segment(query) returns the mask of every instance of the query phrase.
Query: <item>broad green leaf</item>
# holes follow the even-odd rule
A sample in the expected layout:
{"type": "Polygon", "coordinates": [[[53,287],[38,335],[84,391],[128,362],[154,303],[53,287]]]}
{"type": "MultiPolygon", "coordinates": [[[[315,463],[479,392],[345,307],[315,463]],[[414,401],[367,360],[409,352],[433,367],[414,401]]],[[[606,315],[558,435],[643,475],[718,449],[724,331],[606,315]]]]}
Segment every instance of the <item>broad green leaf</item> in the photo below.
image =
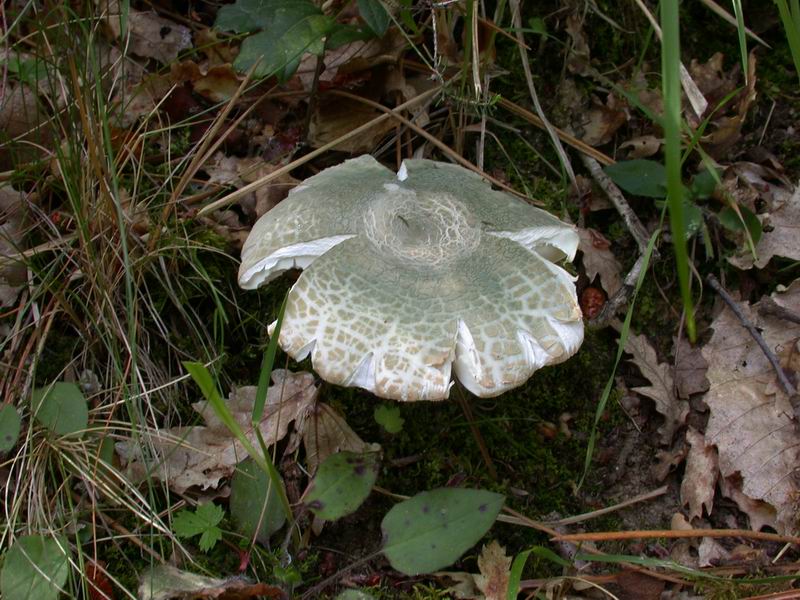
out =
{"type": "Polygon", "coordinates": [[[14,406],[5,403],[0,409],[0,452],[5,452],[11,449],[16,445],[19,435],[21,427],[21,420],[14,406]]]}
{"type": "Polygon", "coordinates": [[[62,538],[47,537],[40,535],[31,535],[18,538],[6,554],[0,574],[0,596],[5,600],[57,600],[61,589],[66,584],[69,568],[66,540],[62,538]]]}
{"type": "Polygon", "coordinates": [[[384,7],[380,0],[358,0],[359,13],[371,30],[378,36],[383,36],[386,32],[391,22],[390,16],[384,7]]]}
{"type": "Polygon", "coordinates": [[[324,50],[326,37],[334,27],[336,21],[322,13],[316,5],[307,0],[238,0],[234,4],[226,6],[219,11],[215,25],[218,29],[234,31],[240,33],[260,31],[244,40],[233,65],[240,71],[246,71],[255,65],[254,76],[261,77],[276,75],[282,80],[288,79],[296,70],[304,53],[321,54],[324,50]]]}
{"type": "Polygon", "coordinates": [[[383,404],[375,408],[374,413],[374,420],[385,429],[388,433],[395,434],[399,433],[403,429],[404,420],[400,415],[400,411],[397,406],[383,404]]]}
{"type": "Polygon", "coordinates": [[[326,520],[335,520],[354,512],[368,496],[375,482],[379,469],[379,453],[358,454],[350,452],[341,452],[329,456],[320,466],[303,501],[315,515],[326,520]]]}
{"type": "Polygon", "coordinates": [[[332,28],[327,37],[326,46],[326,50],[332,50],[351,42],[360,41],[366,41],[374,38],[376,36],[368,29],[346,24],[342,24],[336,23],[332,28]]]}
{"type": "Polygon", "coordinates": [[[712,196],[716,188],[719,175],[708,170],[705,170],[694,177],[691,184],[690,190],[691,196],[695,199],[706,199],[712,196]]]}
{"type": "Polygon", "coordinates": [[[742,216],[741,220],[734,210],[729,207],[725,207],[718,213],[718,217],[721,224],[728,229],[734,231],[742,231],[746,225],[754,244],[758,244],[763,232],[762,224],[756,215],[746,207],[740,205],[739,210],[742,216]]]}
{"type": "Polygon", "coordinates": [[[222,536],[222,532],[217,525],[223,520],[224,512],[222,508],[212,503],[206,503],[197,507],[196,511],[183,510],[178,513],[173,520],[173,530],[178,536],[186,538],[201,535],[198,547],[205,552],[213,548],[222,536]]]}
{"type": "Polygon", "coordinates": [[[32,410],[38,422],[58,435],[68,435],[85,430],[88,424],[88,408],[86,398],[76,383],[57,382],[49,386],[32,390],[32,410]]]}
{"type": "Polygon", "coordinates": [[[286,521],[286,516],[282,507],[278,492],[274,486],[270,486],[270,477],[251,459],[247,459],[238,465],[231,483],[230,511],[238,530],[244,535],[250,537],[258,530],[255,538],[262,543],[266,543],[271,535],[282,527],[286,521]]]}
{"type": "Polygon", "coordinates": [[[429,573],[443,568],[453,563],[485,534],[493,524],[504,502],[502,495],[482,490],[451,488],[443,488],[419,493],[410,499],[395,505],[383,519],[382,526],[384,541],[383,551],[393,568],[407,575],[429,573]]]}
{"type": "Polygon", "coordinates": [[[662,198],[666,198],[666,172],[663,165],[652,160],[636,159],[637,160],[623,161],[605,167],[604,171],[617,185],[629,193],[639,196],[662,198]]]}

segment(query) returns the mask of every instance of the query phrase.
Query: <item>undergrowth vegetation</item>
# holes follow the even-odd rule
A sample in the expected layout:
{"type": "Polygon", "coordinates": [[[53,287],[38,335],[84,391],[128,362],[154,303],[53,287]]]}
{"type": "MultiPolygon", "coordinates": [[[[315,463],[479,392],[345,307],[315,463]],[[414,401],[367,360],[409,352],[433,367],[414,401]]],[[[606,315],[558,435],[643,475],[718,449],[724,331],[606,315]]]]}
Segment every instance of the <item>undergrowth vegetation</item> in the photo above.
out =
{"type": "Polygon", "coordinates": [[[710,3],[373,0],[184,2],[14,0],[0,5],[0,391],[0,594],[5,598],[404,598],[629,597],[788,598],[797,568],[796,402],[798,285],[798,148],[800,17],[798,1],[710,3]],[[247,231],[302,181],[361,153],[398,169],[405,158],[431,158],[454,163],[574,224],[581,240],[573,274],[586,326],[584,345],[569,361],[539,371],[525,384],[494,398],[472,398],[457,381],[444,402],[397,402],[320,380],[310,359],[295,361],[277,346],[288,292],[300,276],[296,269],[255,291],[240,290],[236,274],[247,231]],[[775,410],[749,430],[747,415],[766,406],[775,410]],[[583,538],[555,539],[587,529],[600,533],[583,538]],[[721,426],[726,405],[737,411],[721,426]],[[741,401],[742,388],[758,403],[741,401]]]}

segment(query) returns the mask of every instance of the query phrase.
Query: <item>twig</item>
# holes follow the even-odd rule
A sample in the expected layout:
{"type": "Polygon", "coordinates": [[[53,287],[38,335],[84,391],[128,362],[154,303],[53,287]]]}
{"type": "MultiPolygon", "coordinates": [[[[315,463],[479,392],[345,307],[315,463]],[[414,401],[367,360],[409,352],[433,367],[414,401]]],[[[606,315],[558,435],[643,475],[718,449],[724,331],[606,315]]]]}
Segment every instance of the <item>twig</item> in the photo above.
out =
{"type": "Polygon", "coordinates": [[[565,518],[551,522],[544,522],[550,525],[569,525],[599,517],[657,497],[666,493],[668,486],[665,485],[649,492],[644,493],[612,506],[607,507],[579,515],[565,518]]]}
{"type": "Polygon", "coordinates": [[[498,179],[493,177],[455,151],[446,144],[412,121],[399,114],[398,109],[391,109],[377,102],[340,90],[332,90],[328,93],[363,103],[383,112],[412,130],[438,148],[454,161],[478,174],[495,185],[531,203],[542,205],[540,201],[529,198],[498,179]]]}
{"type": "Polygon", "coordinates": [[[792,536],[785,536],[767,532],[738,529],[694,529],[692,530],[644,530],[624,531],[594,532],[554,536],[551,541],[569,541],[573,542],[596,541],[614,541],[636,539],[663,538],[700,538],[705,537],[716,538],[739,537],[767,541],[800,545],[800,538],[792,536]]]}
{"type": "Polygon", "coordinates": [[[644,263],[644,255],[640,255],[629,272],[626,276],[621,287],[605,304],[598,315],[588,322],[588,326],[592,328],[600,328],[605,327],[612,318],[614,318],[618,311],[629,302],[634,290],[642,268],[644,263]]]}
{"type": "Polygon", "coordinates": [[[301,139],[307,140],[310,130],[310,126],[318,103],[319,85],[320,77],[325,67],[322,53],[317,58],[313,78],[312,85],[309,96],[306,117],[303,125],[303,129],[301,139]]]}
{"type": "MultiPolygon", "coordinates": [[[[361,126],[354,129],[304,156],[245,186],[202,208],[198,211],[197,216],[202,216],[220,208],[228,205],[245,196],[251,192],[276,179],[332,149],[340,144],[369,130],[391,117],[391,114],[382,114],[361,126]]],[[[398,112],[428,101],[439,92],[441,88],[437,87],[419,94],[393,110],[398,112]]]]}
{"type": "Polygon", "coordinates": [[[496,467],[483,437],[475,421],[469,402],[461,385],[456,385],[458,399],[459,403],[466,418],[474,438],[478,444],[479,450],[483,458],[490,476],[494,481],[498,481],[498,475],[496,467]]]}
{"type": "Polygon", "coordinates": [[[764,297],[758,304],[758,311],[761,316],[770,316],[774,317],[798,324],[800,324],[800,315],[778,304],[770,297],[764,297]]]}
{"type": "MultiPolygon", "coordinates": [[[[624,221],[628,230],[635,240],[641,253],[645,252],[650,237],[636,214],[632,209],[618,187],[604,171],[597,160],[587,155],[582,154],[581,159],[593,178],[604,191],[624,221]]],[[[657,254],[654,250],[654,258],[657,258],[657,254]]]]}
{"type": "Polygon", "coordinates": [[[784,390],[790,398],[798,393],[787,377],[779,363],[778,359],[766,343],[761,335],[752,323],[746,316],[736,302],[724,288],[713,274],[709,274],[706,279],[710,286],[715,290],[728,306],[747,330],[763,352],[775,371],[779,381],[784,390]]]}

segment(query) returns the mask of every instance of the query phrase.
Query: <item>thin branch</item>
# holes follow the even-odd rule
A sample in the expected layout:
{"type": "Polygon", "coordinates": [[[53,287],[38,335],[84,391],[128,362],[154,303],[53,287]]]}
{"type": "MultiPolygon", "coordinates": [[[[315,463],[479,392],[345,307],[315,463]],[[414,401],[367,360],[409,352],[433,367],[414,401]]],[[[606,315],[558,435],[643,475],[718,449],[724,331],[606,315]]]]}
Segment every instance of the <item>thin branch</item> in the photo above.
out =
{"type": "Polygon", "coordinates": [[[634,290],[642,268],[644,263],[644,255],[641,254],[625,278],[623,284],[620,288],[605,304],[598,315],[588,322],[588,326],[592,328],[601,328],[606,326],[616,315],[619,310],[629,302],[634,290]]]}
{"type": "MultiPolygon", "coordinates": [[[[632,209],[618,187],[602,169],[601,165],[596,159],[581,153],[581,159],[593,178],[606,194],[624,221],[628,230],[636,241],[640,253],[644,253],[648,245],[649,235],[636,214],[632,209]]],[[[654,250],[654,258],[657,258],[657,254],[654,250]]]]}
{"type": "Polygon", "coordinates": [[[800,538],[793,536],[786,536],[767,532],[738,529],[694,529],[692,530],[644,530],[624,531],[594,532],[553,536],[552,541],[567,541],[574,542],[597,541],[614,541],[636,539],[667,538],[700,538],[704,537],[715,538],[741,537],[751,539],[800,545],[800,538]]]}
{"type": "Polygon", "coordinates": [[[779,361],[756,328],[743,312],[737,303],[724,288],[713,274],[709,274],[706,279],[710,286],[715,290],[728,306],[747,330],[763,352],[775,371],[779,381],[784,390],[790,398],[798,393],[787,377],[780,365],[779,361]]]}

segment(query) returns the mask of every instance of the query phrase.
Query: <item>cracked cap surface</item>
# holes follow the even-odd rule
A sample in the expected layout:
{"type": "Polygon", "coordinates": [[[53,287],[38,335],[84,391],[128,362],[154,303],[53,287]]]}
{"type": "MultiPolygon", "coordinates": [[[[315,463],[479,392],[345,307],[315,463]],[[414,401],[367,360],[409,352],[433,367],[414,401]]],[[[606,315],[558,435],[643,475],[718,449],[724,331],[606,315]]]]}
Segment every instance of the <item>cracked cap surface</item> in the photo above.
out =
{"type": "Polygon", "coordinates": [[[427,160],[406,160],[397,175],[367,155],[325,170],[296,187],[286,199],[259,219],[244,245],[238,283],[251,290],[294,267],[306,269],[291,290],[278,343],[297,360],[311,354],[313,366],[323,379],[339,385],[362,387],[384,398],[410,401],[443,399],[449,395],[452,370],[467,389],[479,396],[494,396],[523,383],[540,367],[565,360],[577,350],[583,340],[583,324],[572,277],[553,261],[573,258],[579,241],[576,231],[548,213],[492,188],[473,172],[458,166],[427,160]]]}

